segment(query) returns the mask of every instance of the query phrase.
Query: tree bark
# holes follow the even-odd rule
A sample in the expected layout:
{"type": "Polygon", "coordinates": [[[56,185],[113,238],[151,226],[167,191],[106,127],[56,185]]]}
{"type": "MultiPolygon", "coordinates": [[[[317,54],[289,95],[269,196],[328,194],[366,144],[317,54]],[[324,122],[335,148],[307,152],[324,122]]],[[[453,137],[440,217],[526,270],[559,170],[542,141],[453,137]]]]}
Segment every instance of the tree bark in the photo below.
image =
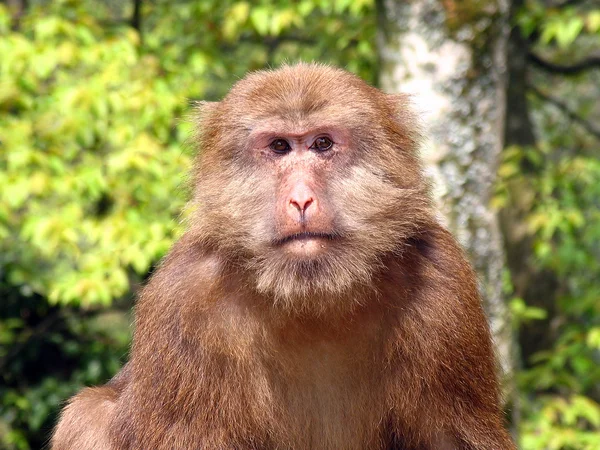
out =
{"type": "MultiPolygon", "coordinates": [[[[466,1],[450,0],[422,0],[416,1],[378,0],[379,25],[380,85],[387,92],[405,92],[413,95],[413,102],[422,119],[428,139],[423,148],[426,169],[433,179],[435,197],[439,202],[447,224],[467,251],[480,277],[482,294],[504,375],[510,375],[514,366],[513,335],[508,310],[503,293],[503,273],[505,261],[502,238],[496,213],[490,205],[495,183],[499,156],[503,146],[506,85],[506,50],[510,28],[508,20],[509,0],[466,1]]],[[[507,387],[511,391],[512,383],[507,379],[507,387]]]]}

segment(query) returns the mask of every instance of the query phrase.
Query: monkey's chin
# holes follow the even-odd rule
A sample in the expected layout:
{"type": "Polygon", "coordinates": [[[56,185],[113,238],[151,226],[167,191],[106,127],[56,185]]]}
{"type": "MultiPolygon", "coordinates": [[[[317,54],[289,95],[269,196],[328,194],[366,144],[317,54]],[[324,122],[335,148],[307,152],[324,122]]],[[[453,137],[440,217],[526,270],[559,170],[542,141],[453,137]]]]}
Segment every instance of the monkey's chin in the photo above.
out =
{"type": "Polygon", "coordinates": [[[337,244],[335,237],[327,235],[319,236],[305,236],[299,238],[295,236],[271,246],[248,261],[248,268],[255,276],[255,288],[259,294],[265,295],[265,299],[274,301],[273,305],[276,309],[290,313],[299,312],[315,314],[322,314],[345,311],[355,307],[360,296],[356,294],[362,287],[370,284],[373,269],[376,265],[371,253],[362,252],[360,246],[349,246],[337,244]]]}
{"type": "Polygon", "coordinates": [[[310,258],[319,256],[326,252],[328,246],[326,240],[321,238],[307,238],[303,239],[291,240],[283,245],[285,251],[288,255],[303,258],[310,258]]]}

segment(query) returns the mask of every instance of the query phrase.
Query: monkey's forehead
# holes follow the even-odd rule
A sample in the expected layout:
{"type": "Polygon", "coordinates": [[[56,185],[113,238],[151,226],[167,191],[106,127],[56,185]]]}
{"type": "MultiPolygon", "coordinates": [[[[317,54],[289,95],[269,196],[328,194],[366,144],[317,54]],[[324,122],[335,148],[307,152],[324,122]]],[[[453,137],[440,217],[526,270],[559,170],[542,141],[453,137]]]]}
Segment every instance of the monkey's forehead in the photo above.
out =
{"type": "Polygon", "coordinates": [[[263,116],[279,115],[304,116],[317,112],[341,112],[356,113],[356,110],[376,112],[378,102],[385,102],[383,93],[373,88],[356,76],[343,70],[322,64],[310,63],[312,64],[301,63],[293,65],[287,65],[275,70],[266,70],[251,73],[235,85],[224,100],[225,105],[247,111],[252,115],[263,116]]]}

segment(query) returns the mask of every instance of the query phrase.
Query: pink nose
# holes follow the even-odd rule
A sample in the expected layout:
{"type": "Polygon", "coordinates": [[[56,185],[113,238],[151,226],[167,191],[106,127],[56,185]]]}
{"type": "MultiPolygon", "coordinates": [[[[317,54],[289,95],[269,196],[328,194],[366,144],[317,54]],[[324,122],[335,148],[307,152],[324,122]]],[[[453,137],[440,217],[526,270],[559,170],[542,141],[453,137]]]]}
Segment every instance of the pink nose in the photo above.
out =
{"type": "Polygon", "coordinates": [[[301,220],[305,219],[305,215],[308,208],[315,204],[314,194],[310,188],[303,182],[298,182],[293,188],[289,195],[288,208],[292,211],[288,211],[295,214],[300,213],[301,220]]]}

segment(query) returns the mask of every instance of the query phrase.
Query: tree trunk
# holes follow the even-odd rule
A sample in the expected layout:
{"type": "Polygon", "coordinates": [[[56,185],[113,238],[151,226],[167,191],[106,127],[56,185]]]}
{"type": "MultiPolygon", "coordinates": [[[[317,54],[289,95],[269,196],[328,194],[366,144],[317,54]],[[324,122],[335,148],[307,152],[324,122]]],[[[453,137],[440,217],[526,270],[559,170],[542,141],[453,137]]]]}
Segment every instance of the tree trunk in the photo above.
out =
{"type": "MultiPolygon", "coordinates": [[[[560,290],[560,284],[556,274],[549,270],[540,269],[533,253],[533,238],[530,234],[526,220],[534,205],[534,188],[531,184],[531,180],[539,177],[543,164],[535,167],[524,158],[519,168],[521,176],[505,182],[508,195],[507,203],[501,212],[500,217],[507,258],[507,264],[510,270],[515,296],[523,298],[527,305],[540,307],[548,312],[548,318],[522,324],[519,331],[519,348],[525,365],[533,354],[541,350],[551,348],[556,337],[549,322],[556,316],[556,305],[557,294],[560,290]]],[[[530,46],[528,41],[522,37],[519,29],[515,27],[511,32],[508,49],[508,75],[507,108],[510,113],[507,118],[505,129],[505,147],[516,146],[521,148],[534,147],[536,142],[526,96],[527,90],[528,58],[530,46]]],[[[523,0],[513,0],[511,7],[511,17],[515,15],[524,2],[523,0]]]]}
{"type": "MultiPolygon", "coordinates": [[[[496,212],[489,206],[495,183],[499,156],[503,147],[506,83],[506,51],[509,32],[508,0],[422,0],[416,1],[378,0],[379,25],[380,85],[387,92],[404,92],[412,94],[415,107],[421,115],[428,140],[422,148],[427,170],[433,179],[435,196],[439,201],[447,224],[467,251],[480,277],[482,294],[503,371],[507,375],[511,374],[514,366],[512,327],[503,293],[504,250],[496,212]]],[[[506,386],[511,390],[512,384],[508,379],[506,386]]]]}

